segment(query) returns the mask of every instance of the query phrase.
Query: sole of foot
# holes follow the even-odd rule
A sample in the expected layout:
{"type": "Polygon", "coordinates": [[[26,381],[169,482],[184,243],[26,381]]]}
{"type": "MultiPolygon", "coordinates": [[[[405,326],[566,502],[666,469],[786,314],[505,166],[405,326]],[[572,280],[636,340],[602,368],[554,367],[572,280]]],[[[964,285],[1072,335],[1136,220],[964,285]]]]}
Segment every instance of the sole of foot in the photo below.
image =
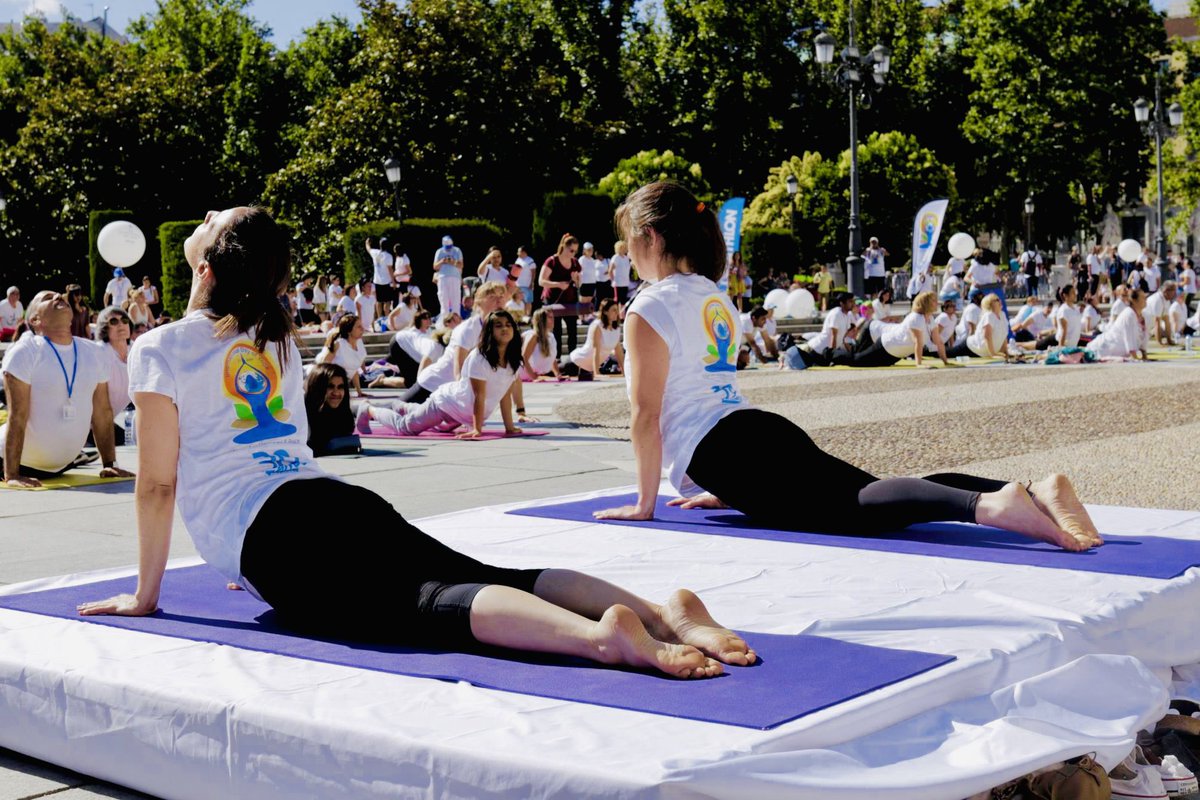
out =
{"type": "Polygon", "coordinates": [[[1086,545],[1064,530],[1049,516],[1038,507],[1023,485],[1010,483],[998,491],[981,495],[976,512],[976,522],[1012,531],[1039,541],[1044,541],[1070,551],[1079,551],[1087,549],[1086,545]]]}
{"type": "Polygon", "coordinates": [[[1103,545],[1103,540],[1090,516],[1077,496],[1069,480],[1065,475],[1054,473],[1031,485],[1030,490],[1035,504],[1069,534],[1088,547],[1103,545]]]}
{"type": "Polygon", "coordinates": [[[662,607],[661,613],[664,625],[671,639],[694,647],[709,656],[729,665],[746,666],[755,663],[757,655],[739,635],[715,622],[698,596],[685,588],[675,591],[662,607]]]}
{"type": "Polygon", "coordinates": [[[604,663],[654,669],[676,678],[693,679],[715,677],[723,672],[722,665],[696,648],[688,645],[662,642],[652,637],[634,611],[626,606],[614,605],[608,609],[592,629],[591,638],[595,648],[595,658],[604,663]]]}

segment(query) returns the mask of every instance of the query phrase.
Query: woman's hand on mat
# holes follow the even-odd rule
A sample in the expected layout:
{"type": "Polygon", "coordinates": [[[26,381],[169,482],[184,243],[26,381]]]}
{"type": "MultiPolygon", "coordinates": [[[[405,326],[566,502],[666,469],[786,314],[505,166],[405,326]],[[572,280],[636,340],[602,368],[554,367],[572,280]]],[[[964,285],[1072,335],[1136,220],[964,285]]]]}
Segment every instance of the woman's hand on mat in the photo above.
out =
{"type": "Polygon", "coordinates": [[[25,488],[27,489],[38,488],[42,486],[41,481],[35,478],[23,476],[20,476],[6,480],[6,485],[11,488],[25,488]]]}
{"type": "Polygon", "coordinates": [[[76,607],[78,611],[83,616],[96,615],[143,616],[154,613],[157,609],[157,603],[142,603],[134,594],[123,594],[105,600],[83,603],[76,607]]]}
{"type": "Polygon", "coordinates": [[[118,467],[114,466],[101,469],[98,477],[105,478],[125,478],[136,477],[134,472],[118,467]]]}
{"type": "Polygon", "coordinates": [[[455,438],[462,440],[479,439],[482,435],[482,431],[477,428],[471,428],[459,434],[455,438]]]}
{"type": "Polygon", "coordinates": [[[518,414],[517,419],[517,423],[527,424],[536,423],[540,421],[539,419],[526,414],[518,414]]]}
{"type": "Polygon", "coordinates": [[[706,493],[689,498],[681,497],[673,499],[668,502],[668,506],[676,506],[686,509],[693,509],[697,508],[706,509],[725,509],[730,508],[718,498],[710,493],[706,493]]]}
{"type": "Polygon", "coordinates": [[[641,521],[653,519],[653,508],[648,509],[644,509],[636,505],[630,505],[614,508],[597,511],[593,513],[594,518],[601,520],[622,520],[641,521]]]}

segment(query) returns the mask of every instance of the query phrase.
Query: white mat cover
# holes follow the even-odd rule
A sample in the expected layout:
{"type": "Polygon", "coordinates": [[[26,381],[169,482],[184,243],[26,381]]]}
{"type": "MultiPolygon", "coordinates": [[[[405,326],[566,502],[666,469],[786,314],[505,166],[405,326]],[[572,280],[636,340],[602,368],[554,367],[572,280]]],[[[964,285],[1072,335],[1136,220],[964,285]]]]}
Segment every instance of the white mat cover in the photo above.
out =
{"type": "MultiPolygon", "coordinates": [[[[536,519],[487,508],[422,520],[421,527],[477,557],[507,566],[557,566],[585,570],[657,599],[680,585],[697,590],[724,624],[757,632],[818,634],[869,644],[955,654],[956,663],[765,732],[371,672],[0,609],[0,745],[165,798],[448,797],[862,798],[868,791],[873,800],[956,800],[1060,759],[1093,751],[1110,767],[1129,751],[1135,733],[1165,713],[1174,666],[1178,695],[1200,699],[1200,663],[1200,640],[1190,622],[1200,604],[1197,569],[1169,581],[536,519]]],[[[1101,507],[1091,509],[1102,531],[1200,537],[1200,514],[1101,507]]],[[[108,572],[4,587],[6,594],[110,577],[108,572]]]]}

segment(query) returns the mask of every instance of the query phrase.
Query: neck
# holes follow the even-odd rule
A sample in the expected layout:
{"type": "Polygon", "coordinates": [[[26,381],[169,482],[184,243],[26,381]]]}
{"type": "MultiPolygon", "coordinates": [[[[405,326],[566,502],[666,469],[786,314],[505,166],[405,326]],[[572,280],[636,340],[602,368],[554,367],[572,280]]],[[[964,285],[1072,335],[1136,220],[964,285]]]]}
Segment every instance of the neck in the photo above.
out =
{"type": "Polygon", "coordinates": [[[51,328],[43,326],[42,334],[53,343],[60,345],[70,345],[73,341],[73,337],[69,326],[65,328],[51,328]]]}
{"type": "Polygon", "coordinates": [[[110,340],[109,343],[112,348],[118,353],[122,360],[124,360],[128,352],[129,345],[128,340],[110,340]]]}

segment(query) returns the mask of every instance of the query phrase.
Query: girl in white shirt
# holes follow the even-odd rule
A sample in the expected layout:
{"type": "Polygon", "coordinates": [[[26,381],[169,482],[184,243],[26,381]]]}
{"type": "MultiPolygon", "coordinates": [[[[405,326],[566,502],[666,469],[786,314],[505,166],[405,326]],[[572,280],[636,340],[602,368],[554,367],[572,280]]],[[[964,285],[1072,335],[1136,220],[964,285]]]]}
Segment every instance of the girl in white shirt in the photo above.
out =
{"type": "Polygon", "coordinates": [[[504,268],[502,253],[497,247],[492,247],[478,267],[477,274],[482,282],[495,281],[503,284],[507,283],[509,276],[508,270],[504,268]]]}
{"type": "MultiPolygon", "coordinates": [[[[749,407],[737,384],[736,359],[740,323],[731,302],[715,285],[725,266],[724,243],[715,214],[680,185],[661,181],[634,191],[618,209],[615,221],[648,285],[631,304],[626,319],[628,388],[632,409],[631,437],[637,461],[638,493],[636,504],[597,511],[600,519],[649,520],[655,515],[663,465],[667,463],[672,486],[684,496],[671,504],[707,508],[735,508],[756,524],[784,528],[853,533],[893,530],[921,521],[948,520],[995,525],[1076,551],[1099,543],[1094,527],[1064,476],[1052,476],[1034,485],[1032,497],[1024,485],[958,475],[881,479],[821,451],[806,433],[786,418],[749,407]],[[764,443],[809,467],[812,494],[821,501],[801,507],[788,492],[768,492],[731,465],[747,442],[764,443]]],[[[917,298],[921,310],[933,313],[937,299],[929,292],[917,298]]]]}
{"type": "Polygon", "coordinates": [[[388,362],[398,367],[407,388],[415,384],[421,361],[428,352],[429,332],[432,325],[432,316],[428,311],[420,310],[413,318],[410,326],[396,332],[389,347],[388,362]]]}
{"type": "Polygon", "coordinates": [[[393,248],[393,260],[394,278],[398,297],[409,293],[412,276],[411,260],[400,243],[396,243],[393,248]]]}
{"type": "Polygon", "coordinates": [[[583,345],[570,353],[560,366],[560,371],[567,375],[578,375],[580,381],[592,380],[599,372],[600,367],[611,355],[615,355],[618,367],[617,374],[621,374],[624,354],[621,342],[622,330],[620,319],[620,307],[613,298],[605,298],[600,304],[597,318],[590,325],[583,345]]]}
{"type": "Polygon", "coordinates": [[[923,292],[914,300],[912,312],[899,323],[885,323],[878,337],[867,346],[859,348],[853,353],[843,351],[834,355],[831,361],[836,365],[863,367],[891,366],[904,358],[913,357],[917,365],[921,367],[926,342],[932,341],[939,356],[944,363],[949,363],[945,349],[936,326],[931,330],[932,317],[937,311],[937,296],[932,292],[923,292]]]}
{"type": "Polygon", "coordinates": [[[350,378],[357,395],[361,398],[364,394],[361,386],[360,369],[366,358],[366,350],[362,340],[364,330],[362,322],[355,314],[346,314],[339,320],[335,329],[330,331],[324,346],[315,359],[316,363],[335,363],[342,367],[350,378]]]}
{"type": "Polygon", "coordinates": [[[329,319],[329,279],[326,275],[322,274],[317,277],[313,289],[313,308],[321,321],[329,319]]]}
{"type": "Polygon", "coordinates": [[[277,298],[286,289],[290,268],[286,237],[264,210],[242,208],[210,213],[183,247],[194,276],[188,317],[141,336],[131,353],[131,386],[138,409],[139,479],[136,501],[140,559],[137,592],[79,605],[80,614],[152,615],[157,609],[169,551],[175,504],[202,557],[218,571],[276,609],[279,622],[300,632],[351,639],[385,636],[397,644],[459,648],[475,642],[656,670],[676,677],[704,678],[723,672],[716,658],[747,663],[745,643],[736,659],[728,653],[731,633],[715,624],[698,598],[682,589],[660,606],[598,579],[567,570],[520,570],[492,567],[454,551],[410,524],[382,497],[321,471],[308,447],[299,351],[291,339],[295,329],[277,298]],[[313,524],[313,509],[350,508],[372,524],[352,525],[331,535],[326,526],[313,524]]]}
{"type": "Polygon", "coordinates": [[[1077,290],[1074,284],[1068,284],[1058,290],[1057,294],[1059,303],[1054,315],[1054,322],[1055,328],[1053,344],[1065,347],[1078,347],[1083,329],[1083,318],[1076,306],[1077,290]]]}
{"type": "Polygon", "coordinates": [[[1082,341],[1090,340],[1091,336],[1098,333],[1102,319],[1098,306],[1099,300],[1095,294],[1088,294],[1080,309],[1082,322],[1082,332],[1081,337],[1082,341]]]}
{"type": "Polygon", "coordinates": [[[615,298],[623,308],[627,302],[631,283],[632,262],[628,255],[628,250],[625,241],[619,240],[614,244],[614,256],[610,259],[608,273],[609,279],[613,287],[615,298]]]}
{"type": "Polygon", "coordinates": [[[581,268],[578,292],[580,303],[592,303],[595,296],[597,283],[599,278],[598,273],[599,262],[596,256],[593,244],[585,241],[578,262],[581,268]]]}
{"type": "Polygon", "coordinates": [[[557,356],[558,350],[558,342],[553,330],[554,323],[553,312],[546,308],[539,308],[533,315],[530,329],[523,334],[522,355],[523,372],[522,379],[531,381],[551,373],[556,380],[561,380],[562,376],[559,369],[557,356]]]}
{"type": "Polygon", "coordinates": [[[1094,351],[1102,358],[1145,359],[1149,342],[1149,338],[1143,312],[1146,302],[1146,293],[1140,289],[1132,289],[1129,294],[1129,306],[1098,336],[1088,343],[1087,349],[1094,351]]]}

